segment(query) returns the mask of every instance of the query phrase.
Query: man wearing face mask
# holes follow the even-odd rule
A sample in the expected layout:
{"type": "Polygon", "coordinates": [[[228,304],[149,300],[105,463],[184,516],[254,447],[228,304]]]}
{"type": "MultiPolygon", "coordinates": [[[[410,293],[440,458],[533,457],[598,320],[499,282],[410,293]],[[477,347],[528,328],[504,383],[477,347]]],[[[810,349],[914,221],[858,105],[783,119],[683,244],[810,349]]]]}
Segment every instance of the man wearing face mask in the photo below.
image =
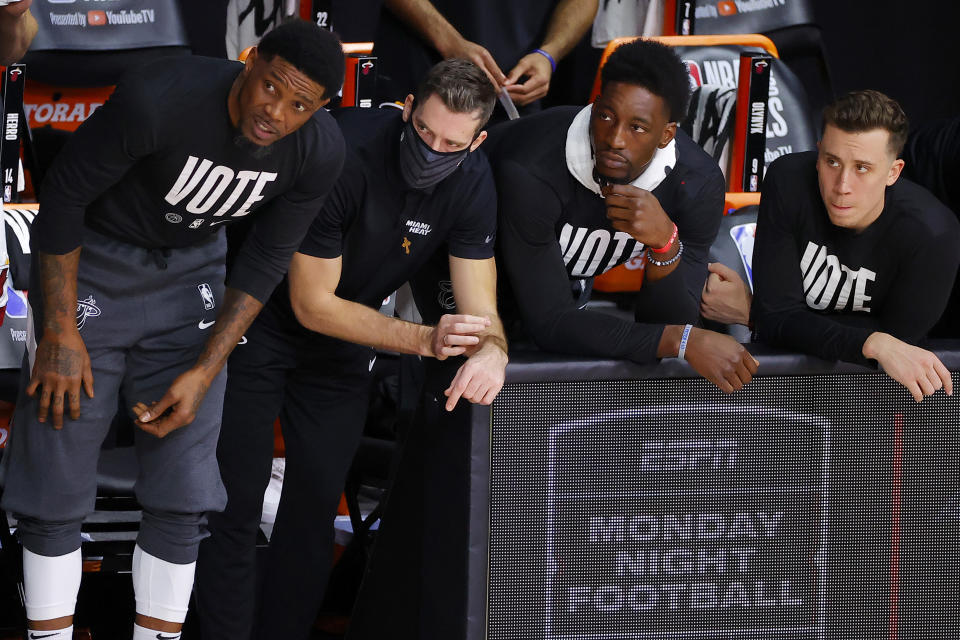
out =
{"type": "Polygon", "coordinates": [[[700,291],[706,276],[706,254],[717,233],[724,201],[724,181],[717,164],[677,127],[677,121],[686,111],[689,89],[686,68],[670,47],[638,39],[615,50],[603,67],[601,94],[592,106],[583,108],[559,107],[494,128],[490,153],[498,186],[501,255],[526,333],[541,349],[583,355],[623,358],[641,362],[674,355],[686,359],[696,371],[728,393],[749,382],[758,364],[744,348],[729,337],[695,327],[700,291]],[[586,309],[592,277],[641,255],[645,258],[645,281],[636,301],[636,323],[586,309]]]}
{"type": "Polygon", "coordinates": [[[446,390],[448,411],[460,400],[490,404],[502,386],[507,358],[505,337],[496,310],[496,273],[493,257],[496,196],[490,168],[483,154],[473,153],[487,136],[483,128],[494,106],[496,94],[483,72],[469,61],[451,60],[436,64],[401,111],[350,110],[339,119],[349,149],[345,169],[292,262],[289,274],[231,359],[218,457],[229,500],[225,513],[211,515],[211,538],[202,545],[197,590],[204,639],[251,637],[267,639],[307,638],[325,589],[333,550],[333,522],[347,472],[360,439],[367,407],[368,385],[376,348],[442,359],[468,355],[446,390]],[[424,326],[386,317],[377,311],[381,301],[414,275],[443,244],[447,245],[458,315],[444,315],[436,326],[424,326]],[[253,622],[255,545],[264,492],[270,476],[273,445],[272,423],[279,414],[287,449],[284,486],[269,551],[257,622],[253,622]]]}

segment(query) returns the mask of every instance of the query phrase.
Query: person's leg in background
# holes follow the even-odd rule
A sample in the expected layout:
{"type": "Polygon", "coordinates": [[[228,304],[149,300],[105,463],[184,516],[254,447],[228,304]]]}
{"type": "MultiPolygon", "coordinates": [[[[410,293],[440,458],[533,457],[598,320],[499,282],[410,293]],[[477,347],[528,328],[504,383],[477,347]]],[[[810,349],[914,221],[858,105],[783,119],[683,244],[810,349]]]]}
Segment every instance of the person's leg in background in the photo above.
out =
{"type": "Polygon", "coordinates": [[[308,638],[322,600],[331,568],[334,538],[334,521],[346,476],[362,435],[368,402],[371,364],[375,352],[368,348],[338,342],[334,348],[325,345],[336,341],[322,339],[323,347],[302,354],[301,365],[288,384],[281,417],[287,457],[282,495],[270,544],[259,619],[255,636],[259,640],[302,640],[308,638]]]}
{"type": "Polygon", "coordinates": [[[196,596],[202,639],[207,640],[245,640],[250,637],[256,608],[256,542],[260,524],[264,493],[270,477],[274,445],[273,424],[280,412],[288,372],[295,364],[296,345],[284,336],[273,333],[256,321],[246,335],[247,341],[236,348],[228,363],[228,379],[217,457],[228,500],[224,512],[208,514],[210,537],[201,543],[196,580],[196,596]]]}

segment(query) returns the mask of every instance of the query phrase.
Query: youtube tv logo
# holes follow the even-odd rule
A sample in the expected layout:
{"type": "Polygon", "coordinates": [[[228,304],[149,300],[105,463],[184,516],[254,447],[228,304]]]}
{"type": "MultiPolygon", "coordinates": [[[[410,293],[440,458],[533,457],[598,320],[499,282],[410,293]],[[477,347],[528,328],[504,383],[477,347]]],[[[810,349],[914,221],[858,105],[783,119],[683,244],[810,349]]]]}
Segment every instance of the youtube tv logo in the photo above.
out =
{"type": "Polygon", "coordinates": [[[101,26],[107,24],[107,17],[105,11],[99,10],[87,11],[87,22],[89,26],[101,26]]]}
{"type": "Polygon", "coordinates": [[[733,15],[738,13],[737,7],[734,1],[730,0],[724,0],[717,3],[718,13],[722,16],[728,16],[733,15]]]}

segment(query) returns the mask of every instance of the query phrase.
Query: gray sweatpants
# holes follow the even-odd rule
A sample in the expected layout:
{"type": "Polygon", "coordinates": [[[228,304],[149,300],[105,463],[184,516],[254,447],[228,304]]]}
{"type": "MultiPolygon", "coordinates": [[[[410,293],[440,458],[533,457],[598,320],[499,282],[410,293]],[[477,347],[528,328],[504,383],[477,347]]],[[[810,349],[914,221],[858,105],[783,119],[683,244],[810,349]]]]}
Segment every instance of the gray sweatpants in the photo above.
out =
{"type": "MultiPolygon", "coordinates": [[[[140,401],[148,404],[161,398],[172,381],[196,362],[219,310],[224,288],[225,238],[222,232],[204,245],[164,251],[150,251],[105,237],[88,229],[85,233],[79,268],[77,322],[92,363],[95,399],[81,392],[81,419],[74,421],[65,414],[63,430],[53,430],[51,420],[40,424],[36,418],[39,394],[32,398],[25,395],[32,363],[25,358],[10,440],[3,458],[3,508],[17,517],[21,542],[32,552],[47,556],[60,556],[80,548],[80,523],[95,507],[98,454],[115,414],[121,389],[128,406],[140,401]]],[[[226,377],[224,370],[211,386],[192,423],[160,439],[137,429],[135,445],[140,467],[134,492],[144,511],[137,543],[148,553],[171,563],[186,564],[196,560],[199,541],[206,536],[205,512],[223,510],[227,501],[215,458],[226,377]]],[[[30,296],[38,341],[42,327],[41,295],[30,296]]],[[[30,290],[41,290],[36,276],[30,290]]]]}

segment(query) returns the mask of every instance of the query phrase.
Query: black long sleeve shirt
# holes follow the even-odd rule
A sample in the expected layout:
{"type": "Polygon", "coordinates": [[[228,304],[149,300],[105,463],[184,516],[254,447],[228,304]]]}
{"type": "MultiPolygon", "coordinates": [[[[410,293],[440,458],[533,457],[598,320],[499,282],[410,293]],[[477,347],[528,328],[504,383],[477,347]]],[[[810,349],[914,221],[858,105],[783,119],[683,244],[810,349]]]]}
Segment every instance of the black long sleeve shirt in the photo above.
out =
{"type": "Polygon", "coordinates": [[[33,230],[36,251],[63,255],[82,245],[84,226],[131,244],[150,249],[186,247],[204,242],[223,225],[256,213],[254,224],[232,267],[228,284],[264,302],[287,269],[291,257],[342,169],[344,143],[334,120],[322,109],[299,129],[274,143],[265,151],[240,138],[240,132],[231,125],[227,103],[231,86],[243,67],[240,63],[196,56],[156,61],[128,74],[108,101],[89,118],[71,138],[46,177],[40,197],[41,208],[33,230]]]}
{"type": "Polygon", "coordinates": [[[878,219],[860,233],[831,224],[818,187],[815,151],[784,156],[771,164],[763,183],[753,257],[754,295],[752,310],[757,340],[794,349],[829,359],[864,363],[863,344],[874,331],[885,332],[913,344],[923,338],[943,312],[960,262],[960,227],[953,213],[923,188],[902,178],[886,189],[884,207],[878,219]]]}
{"type": "Polygon", "coordinates": [[[615,231],[606,215],[605,200],[579,183],[567,168],[565,149],[567,131],[580,108],[559,107],[499,126],[491,135],[493,142],[488,149],[497,182],[499,209],[499,242],[506,271],[526,330],[541,349],[558,352],[645,361],[654,359],[666,323],[696,322],[700,295],[707,273],[707,253],[716,236],[723,208],[724,181],[717,164],[681,131],[677,131],[678,159],[670,174],[651,192],[679,230],[684,247],[680,265],[667,277],[641,291],[638,300],[638,322],[631,322],[603,313],[579,308],[571,293],[571,279],[590,278],[631,259],[645,248],[626,233],[615,231]],[[654,322],[644,322],[648,313],[654,322]]]}

